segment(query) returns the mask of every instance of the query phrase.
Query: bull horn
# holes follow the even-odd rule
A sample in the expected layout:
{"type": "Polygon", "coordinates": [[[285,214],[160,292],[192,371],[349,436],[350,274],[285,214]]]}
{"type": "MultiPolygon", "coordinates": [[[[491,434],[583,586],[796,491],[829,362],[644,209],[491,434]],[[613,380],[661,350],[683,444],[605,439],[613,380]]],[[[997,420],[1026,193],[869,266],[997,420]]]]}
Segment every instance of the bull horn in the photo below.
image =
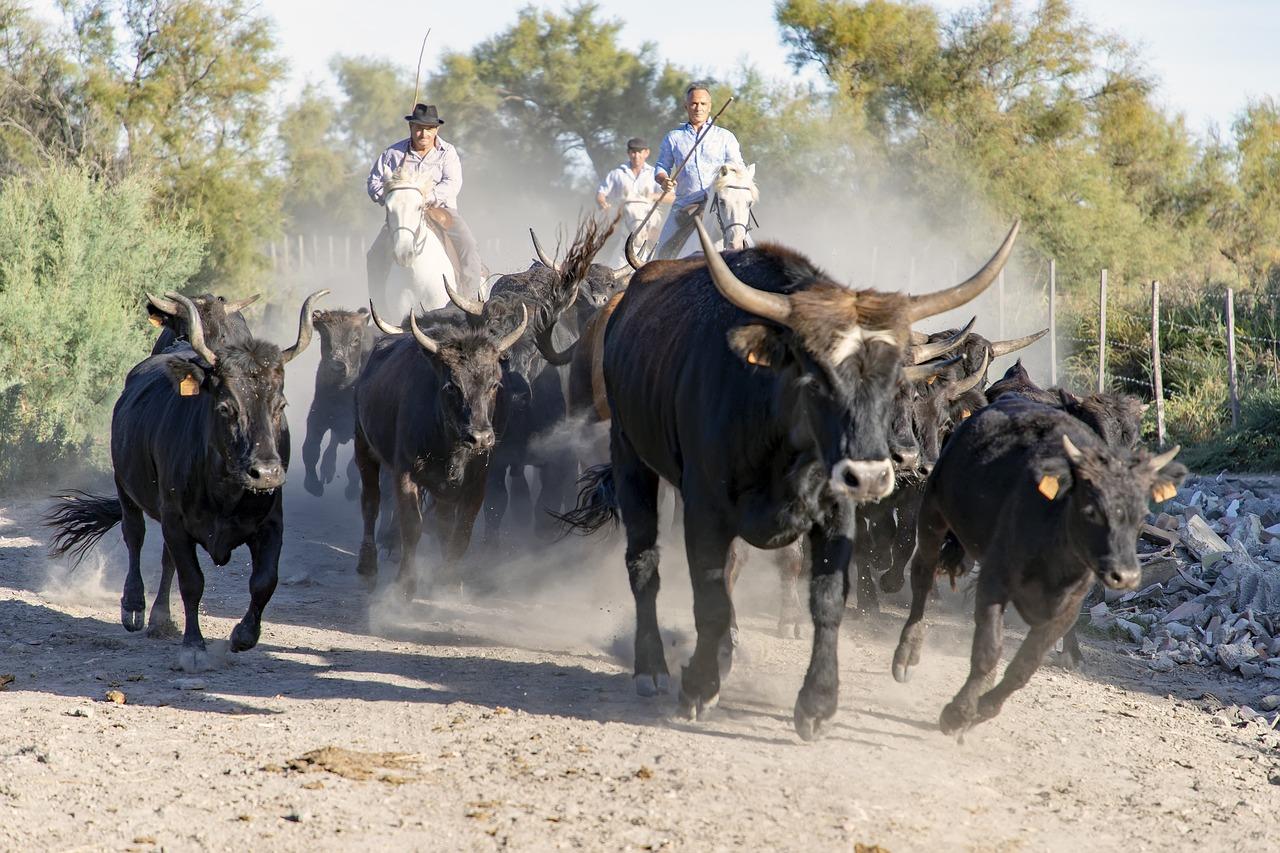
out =
{"type": "Polygon", "coordinates": [[[260,299],[261,294],[254,294],[254,295],[238,300],[225,303],[225,312],[230,313],[239,312],[250,306],[260,299]]]}
{"type": "Polygon", "coordinates": [[[985,379],[990,360],[990,353],[984,352],[982,363],[977,371],[953,384],[949,389],[949,397],[953,400],[974,389],[985,379]]]}
{"type": "Polygon", "coordinates": [[[176,300],[159,297],[148,293],[147,296],[148,302],[155,308],[163,313],[173,316],[180,315],[182,308],[176,300]]]}
{"type": "Polygon", "coordinates": [[[1176,445],[1169,450],[1150,458],[1147,462],[1147,467],[1152,474],[1156,474],[1174,459],[1181,449],[1180,445],[1176,445]]]}
{"type": "Polygon", "coordinates": [[[521,302],[522,314],[522,320],[518,327],[498,342],[496,346],[497,350],[500,354],[511,348],[523,335],[528,325],[528,310],[527,305],[521,302]]]}
{"type": "Polygon", "coordinates": [[[923,332],[912,330],[910,332],[910,344],[916,346],[929,343],[929,335],[923,332]]]}
{"type": "Polygon", "coordinates": [[[554,323],[535,334],[535,344],[539,352],[548,363],[554,366],[563,366],[569,364],[572,360],[574,351],[580,339],[576,340],[563,350],[557,351],[551,339],[551,334],[555,327],[554,323]]]}
{"type": "Polygon", "coordinates": [[[1003,341],[991,342],[992,358],[998,358],[1026,347],[1043,337],[1048,331],[1047,327],[1038,332],[1015,339],[1003,341]]]}
{"type": "Polygon", "coordinates": [[[1083,461],[1083,454],[1074,444],[1065,433],[1062,438],[1062,442],[1064,450],[1070,462],[1074,464],[1077,464],[1083,461]]]}
{"type": "Polygon", "coordinates": [[[478,300],[463,296],[459,293],[451,286],[447,275],[442,275],[445,290],[451,302],[469,315],[479,317],[483,315],[484,304],[478,300]]]}
{"type": "Polygon", "coordinates": [[[720,294],[733,305],[749,313],[786,326],[791,312],[791,302],[785,295],[768,292],[756,289],[738,279],[731,271],[721,255],[715,249],[707,231],[701,220],[695,218],[695,224],[712,280],[720,294]]]}
{"type": "Polygon", "coordinates": [[[416,313],[410,310],[410,325],[414,337],[423,349],[432,354],[438,353],[440,344],[420,330],[416,320],[416,313]]]}
{"type": "Polygon", "coordinates": [[[1001,246],[985,265],[975,274],[960,284],[937,292],[909,297],[908,316],[912,322],[949,311],[972,300],[989,286],[997,277],[1005,265],[1012,251],[1020,226],[1020,220],[1015,220],[1001,246]]]}
{"type": "Polygon", "coordinates": [[[560,274],[561,270],[553,261],[548,259],[533,229],[530,227],[529,231],[538,260],[546,267],[560,274]]]}
{"type": "Polygon", "coordinates": [[[625,244],[625,257],[630,267],[634,270],[639,270],[645,263],[639,259],[634,246],[635,233],[633,232],[628,234],[625,244]]]}
{"type": "Polygon", "coordinates": [[[300,313],[298,333],[296,341],[293,345],[282,351],[281,356],[282,364],[287,364],[309,346],[313,335],[313,328],[312,311],[314,303],[331,292],[327,288],[316,291],[307,297],[302,306],[300,313]]]}
{"type": "Polygon", "coordinates": [[[630,275],[633,271],[628,262],[628,264],[612,270],[612,276],[615,281],[620,281],[630,275]]]}
{"type": "Polygon", "coordinates": [[[404,333],[404,329],[390,324],[386,322],[378,315],[372,299],[369,299],[370,316],[376,327],[385,334],[392,335],[399,335],[404,333]]]}
{"type": "Polygon", "coordinates": [[[968,336],[976,322],[976,315],[969,322],[954,335],[942,341],[917,345],[910,347],[908,353],[913,365],[923,364],[949,352],[963,343],[968,336]]]}
{"type": "Polygon", "coordinates": [[[186,316],[188,327],[187,337],[192,349],[212,367],[217,364],[217,357],[205,342],[203,326],[198,310],[192,300],[176,292],[168,292],[165,297],[182,307],[186,316]]]}
{"type": "Polygon", "coordinates": [[[962,356],[957,355],[949,359],[903,367],[903,377],[905,381],[912,383],[923,381],[939,376],[946,369],[952,366],[961,360],[962,356]]]}

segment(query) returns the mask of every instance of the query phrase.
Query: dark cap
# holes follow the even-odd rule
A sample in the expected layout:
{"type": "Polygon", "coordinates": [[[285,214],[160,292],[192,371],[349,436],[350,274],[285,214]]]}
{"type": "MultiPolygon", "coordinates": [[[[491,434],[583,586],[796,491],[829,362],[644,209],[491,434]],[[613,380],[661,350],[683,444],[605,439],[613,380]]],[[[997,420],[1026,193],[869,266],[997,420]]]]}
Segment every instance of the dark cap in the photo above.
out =
{"type": "Polygon", "coordinates": [[[649,149],[649,146],[645,140],[639,137],[633,137],[627,141],[627,151],[634,151],[649,149]]]}
{"type": "Polygon", "coordinates": [[[435,105],[420,104],[416,104],[413,110],[412,114],[405,116],[405,120],[412,124],[418,124],[430,126],[439,126],[445,123],[440,119],[435,105]]]}

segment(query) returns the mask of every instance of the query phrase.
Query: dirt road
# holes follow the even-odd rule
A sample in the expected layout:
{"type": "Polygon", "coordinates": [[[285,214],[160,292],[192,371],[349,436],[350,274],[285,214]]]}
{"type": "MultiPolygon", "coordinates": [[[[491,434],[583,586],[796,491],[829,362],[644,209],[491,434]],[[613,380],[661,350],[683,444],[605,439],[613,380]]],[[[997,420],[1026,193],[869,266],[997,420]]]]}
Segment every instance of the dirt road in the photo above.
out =
{"type": "MultiPolygon", "coordinates": [[[[958,595],[946,591],[935,609],[925,657],[910,685],[896,685],[887,670],[903,610],[875,624],[848,622],[841,644],[841,711],[825,740],[804,745],[791,730],[791,709],[809,653],[808,641],[775,637],[777,578],[749,565],[738,590],[745,649],[712,719],[695,725],[670,721],[674,697],[636,698],[630,676],[632,606],[617,548],[577,544],[541,555],[530,549],[489,564],[495,593],[433,596],[407,605],[366,593],[352,573],[359,529],[354,505],[317,501],[290,484],[282,582],[268,610],[261,645],[197,676],[173,670],[179,644],[126,633],[117,619],[124,560],[117,533],[108,534],[98,559],[66,578],[44,558],[36,502],[16,502],[0,510],[0,672],[15,678],[0,694],[0,849],[523,849],[848,850],[861,843],[889,850],[1259,850],[1271,847],[1280,806],[1280,737],[1255,724],[1229,727],[1206,713],[1206,690],[1227,702],[1253,701],[1276,684],[1222,679],[1217,668],[1155,673],[1106,644],[1089,646],[1089,676],[1043,669],[995,720],[972,731],[962,746],[936,731],[937,714],[965,677],[970,629],[958,595]],[[104,700],[112,689],[124,693],[124,705],[104,700]]],[[[224,570],[207,566],[204,634],[224,640],[247,603],[247,556],[242,550],[224,570]]],[[[687,656],[692,623],[687,576],[676,546],[666,548],[660,613],[674,673],[687,656]]],[[[158,576],[157,531],[151,528],[145,574],[149,599],[158,576]]]]}

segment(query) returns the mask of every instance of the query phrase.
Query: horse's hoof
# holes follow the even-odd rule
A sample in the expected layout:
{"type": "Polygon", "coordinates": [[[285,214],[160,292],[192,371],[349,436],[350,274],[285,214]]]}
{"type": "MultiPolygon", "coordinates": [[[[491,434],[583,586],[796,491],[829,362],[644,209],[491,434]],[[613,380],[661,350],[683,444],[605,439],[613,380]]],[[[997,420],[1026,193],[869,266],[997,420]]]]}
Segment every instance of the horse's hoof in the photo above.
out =
{"type": "Polygon", "coordinates": [[[322,482],[313,476],[309,474],[304,478],[304,487],[307,492],[314,496],[320,497],[323,496],[324,488],[322,482]]]}
{"type": "Polygon", "coordinates": [[[239,623],[233,630],[230,639],[230,647],[232,652],[242,652],[253,648],[259,640],[260,631],[253,628],[243,623],[239,623]]]}
{"type": "Polygon", "coordinates": [[[825,721],[818,717],[810,715],[803,710],[797,702],[793,717],[794,727],[799,737],[806,742],[811,742],[821,737],[825,721]]]}
{"type": "Polygon", "coordinates": [[[178,669],[190,673],[202,672],[208,669],[210,661],[209,656],[205,648],[198,646],[183,646],[178,655],[177,664],[178,669]]]}
{"type": "Polygon", "coordinates": [[[633,681],[637,695],[647,698],[653,697],[659,694],[667,694],[669,690],[669,677],[665,672],[656,675],[640,674],[635,675],[633,681]]]}

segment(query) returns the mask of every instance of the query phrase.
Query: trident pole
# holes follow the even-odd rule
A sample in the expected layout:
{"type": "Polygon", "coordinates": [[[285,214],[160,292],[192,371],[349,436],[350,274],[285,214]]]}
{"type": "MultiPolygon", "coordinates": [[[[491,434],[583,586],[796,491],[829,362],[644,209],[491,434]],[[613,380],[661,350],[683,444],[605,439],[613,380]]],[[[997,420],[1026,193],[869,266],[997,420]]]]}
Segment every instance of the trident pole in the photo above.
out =
{"type": "MultiPolygon", "coordinates": [[[[695,140],[689,151],[669,176],[670,180],[675,180],[681,172],[703,139],[719,117],[735,100],[735,96],[730,96],[721,108],[706,124],[695,140]]],[[[665,194],[665,193],[659,195],[642,221],[631,233],[632,237],[642,231],[656,210],[665,194]]]]}

